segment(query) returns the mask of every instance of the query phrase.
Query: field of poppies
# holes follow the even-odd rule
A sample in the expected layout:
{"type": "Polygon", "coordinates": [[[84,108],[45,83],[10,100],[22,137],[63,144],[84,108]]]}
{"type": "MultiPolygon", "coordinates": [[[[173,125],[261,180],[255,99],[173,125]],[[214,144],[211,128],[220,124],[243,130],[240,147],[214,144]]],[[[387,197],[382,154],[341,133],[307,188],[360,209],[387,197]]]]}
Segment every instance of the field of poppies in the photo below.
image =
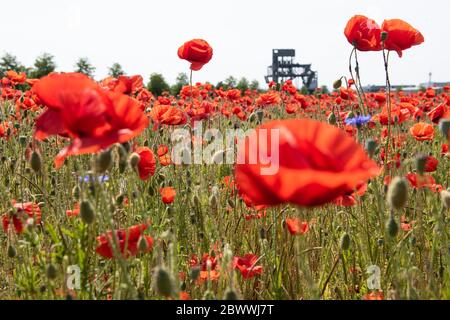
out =
{"type": "Polygon", "coordinates": [[[167,93],[155,96],[144,86],[141,75],[94,80],[81,73],[52,73],[39,79],[28,79],[24,73],[9,71],[1,81],[0,118],[0,299],[297,299],[380,300],[391,299],[450,299],[449,219],[450,199],[450,87],[413,92],[391,91],[389,77],[389,54],[415,54],[412,48],[426,40],[420,32],[401,19],[387,20],[381,25],[362,15],[349,19],[342,40],[348,39],[350,58],[349,73],[336,81],[332,93],[301,94],[291,81],[272,83],[263,91],[217,88],[207,83],[195,83],[196,72],[207,72],[207,63],[213,58],[213,49],[205,40],[195,39],[182,44],[177,55],[190,63],[191,81],[176,97],[167,93]],[[358,55],[377,50],[386,72],[386,89],[376,93],[365,93],[360,82],[358,55]]]}

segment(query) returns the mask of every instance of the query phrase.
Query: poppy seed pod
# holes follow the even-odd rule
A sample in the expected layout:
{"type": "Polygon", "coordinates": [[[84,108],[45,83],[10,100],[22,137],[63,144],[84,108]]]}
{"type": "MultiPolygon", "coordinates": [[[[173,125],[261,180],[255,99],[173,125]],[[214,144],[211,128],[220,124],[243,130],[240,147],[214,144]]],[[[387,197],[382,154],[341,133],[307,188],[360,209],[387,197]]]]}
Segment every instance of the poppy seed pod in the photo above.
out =
{"type": "Polygon", "coordinates": [[[393,216],[391,215],[389,219],[387,220],[385,228],[386,228],[386,232],[391,238],[395,238],[397,236],[399,229],[398,223],[397,222],[393,216]]]}
{"type": "Polygon", "coordinates": [[[440,194],[442,203],[446,209],[450,210],[450,192],[447,190],[442,190],[440,194]]]}
{"type": "Polygon", "coordinates": [[[42,160],[40,155],[37,151],[33,151],[31,155],[30,162],[31,167],[33,170],[33,171],[37,173],[41,171],[42,165],[42,160]]]}
{"type": "Polygon", "coordinates": [[[80,205],[80,216],[84,223],[88,224],[92,224],[94,222],[95,218],[95,212],[93,207],[91,203],[87,200],[83,200],[80,205]]]}
{"type": "Polygon", "coordinates": [[[168,297],[172,295],[174,287],[173,279],[169,272],[163,267],[158,267],[155,271],[155,286],[154,288],[157,293],[166,297],[168,297]]]}
{"type": "Polygon", "coordinates": [[[389,186],[387,194],[387,199],[388,203],[391,208],[399,210],[403,208],[407,202],[408,196],[408,182],[403,178],[398,177],[394,178],[389,186]]]}

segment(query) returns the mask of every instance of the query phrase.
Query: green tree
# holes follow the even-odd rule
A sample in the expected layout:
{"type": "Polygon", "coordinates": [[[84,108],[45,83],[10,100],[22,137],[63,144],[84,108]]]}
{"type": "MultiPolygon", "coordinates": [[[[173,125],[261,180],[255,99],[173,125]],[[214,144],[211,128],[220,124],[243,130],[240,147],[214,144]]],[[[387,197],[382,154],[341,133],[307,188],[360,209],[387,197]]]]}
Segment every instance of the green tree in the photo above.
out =
{"type": "Polygon", "coordinates": [[[325,85],[324,84],[321,88],[321,93],[325,94],[329,94],[330,92],[327,86],[325,85]]]}
{"type": "Polygon", "coordinates": [[[189,81],[188,76],[186,73],[179,73],[176,79],[176,83],[170,88],[170,91],[172,95],[178,95],[180,92],[183,86],[189,85],[189,81]]]}
{"type": "Polygon", "coordinates": [[[149,82],[147,86],[148,90],[154,94],[156,96],[160,96],[163,92],[171,90],[168,84],[165,80],[162,74],[154,73],[150,74],[150,78],[149,82]]]}
{"type": "Polygon", "coordinates": [[[88,59],[89,58],[81,58],[76,62],[75,67],[75,72],[82,73],[90,77],[93,77],[96,69],[95,67],[91,65],[88,59]]]}
{"type": "Polygon", "coordinates": [[[26,70],[25,66],[23,65],[17,60],[16,56],[6,53],[0,59],[0,78],[4,77],[7,71],[12,70],[18,72],[25,72],[26,70]]]}
{"type": "Polygon", "coordinates": [[[250,85],[248,80],[244,77],[242,77],[239,81],[236,87],[238,89],[242,92],[245,92],[248,88],[249,90],[249,85],[250,85]]]}
{"type": "Polygon", "coordinates": [[[46,53],[43,53],[43,54],[37,57],[34,63],[34,68],[32,68],[30,73],[30,77],[38,79],[43,77],[49,74],[50,73],[55,71],[56,67],[56,65],[54,61],[54,56],[50,54],[46,53]]]}
{"type": "Polygon", "coordinates": [[[259,82],[257,80],[253,80],[250,84],[250,88],[251,90],[255,90],[259,91],[260,90],[259,86],[260,86],[259,82]]]}
{"type": "Polygon", "coordinates": [[[237,83],[236,77],[235,79],[233,76],[230,76],[224,81],[226,86],[228,87],[226,88],[232,88],[236,87],[237,83]]]}
{"type": "Polygon", "coordinates": [[[115,63],[110,67],[109,67],[108,71],[108,75],[114,77],[114,78],[118,78],[120,76],[125,75],[125,73],[122,67],[119,63],[115,63]]]}

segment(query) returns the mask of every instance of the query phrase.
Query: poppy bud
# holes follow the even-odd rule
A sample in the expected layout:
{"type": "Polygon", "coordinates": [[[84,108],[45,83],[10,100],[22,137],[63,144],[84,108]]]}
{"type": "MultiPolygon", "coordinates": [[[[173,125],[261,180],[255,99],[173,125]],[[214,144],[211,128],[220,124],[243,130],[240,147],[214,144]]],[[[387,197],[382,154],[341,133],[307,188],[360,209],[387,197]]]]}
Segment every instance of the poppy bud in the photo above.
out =
{"type": "Polygon", "coordinates": [[[72,190],[72,195],[75,200],[79,200],[80,199],[81,191],[80,187],[77,184],[72,190]]]}
{"type": "Polygon", "coordinates": [[[349,249],[351,240],[349,235],[348,233],[344,233],[341,237],[340,242],[340,246],[343,251],[347,251],[349,249]]]}
{"type": "Polygon", "coordinates": [[[200,206],[200,200],[198,196],[196,195],[198,194],[194,194],[193,199],[192,197],[194,205],[197,208],[201,207],[200,206]]]}
{"type": "Polygon", "coordinates": [[[235,208],[235,203],[232,199],[228,199],[228,204],[231,208],[235,208]]]}
{"type": "Polygon", "coordinates": [[[16,249],[13,245],[9,245],[8,248],[7,252],[8,256],[8,257],[12,259],[12,258],[16,257],[17,253],[16,249]]]}
{"type": "Polygon", "coordinates": [[[408,197],[408,183],[404,178],[396,177],[392,181],[388,188],[387,196],[387,200],[390,207],[398,210],[402,209],[405,205],[407,201],[408,197]]]}
{"type": "Polygon", "coordinates": [[[109,150],[103,151],[98,154],[96,158],[95,164],[95,168],[97,173],[103,173],[109,169],[111,167],[112,163],[112,153],[110,148],[109,150]]]}
{"type": "Polygon", "coordinates": [[[333,83],[333,88],[337,90],[338,89],[342,86],[342,78],[341,78],[337,80],[333,83]]]}
{"type": "Polygon", "coordinates": [[[399,229],[399,228],[398,224],[392,214],[386,223],[386,226],[385,226],[387,234],[391,237],[394,238],[397,236],[399,229]]]}
{"type": "Polygon", "coordinates": [[[163,267],[158,267],[155,271],[155,288],[154,288],[157,293],[166,297],[168,297],[172,295],[174,286],[173,281],[173,279],[169,272],[163,267]]]}
{"type": "Polygon", "coordinates": [[[121,145],[124,149],[126,153],[129,153],[131,149],[131,144],[128,142],[124,142],[126,143],[122,143],[121,145]]]}
{"type": "Polygon", "coordinates": [[[46,271],[46,275],[48,279],[53,280],[57,278],[58,272],[58,271],[55,265],[51,263],[47,265],[46,271]]]}
{"type": "Polygon", "coordinates": [[[337,122],[336,116],[333,111],[328,117],[328,123],[331,125],[335,125],[337,122]]]}
{"type": "Polygon", "coordinates": [[[196,281],[200,275],[200,271],[201,271],[200,267],[194,267],[190,269],[190,273],[189,275],[192,281],[196,281]]]}
{"type": "Polygon", "coordinates": [[[129,163],[130,165],[133,169],[137,168],[138,163],[139,165],[140,158],[139,154],[138,154],[134,152],[130,155],[129,159],[129,163]]]}
{"type": "Polygon", "coordinates": [[[139,240],[138,241],[138,248],[140,252],[146,252],[148,250],[149,246],[148,242],[145,236],[140,236],[139,240]]]}
{"type": "Polygon", "coordinates": [[[229,287],[229,288],[226,289],[224,293],[224,300],[239,300],[237,293],[234,289],[229,287]]]}
{"type": "Polygon", "coordinates": [[[261,111],[260,109],[256,111],[256,114],[258,118],[258,122],[261,123],[264,117],[264,113],[262,109],[261,111]]]}
{"type": "Polygon", "coordinates": [[[214,294],[211,290],[207,290],[206,292],[205,290],[205,293],[203,297],[203,300],[215,300],[215,298],[214,294]]]}
{"type": "Polygon", "coordinates": [[[209,199],[209,203],[210,207],[214,210],[217,210],[218,206],[218,200],[216,195],[214,193],[209,199]]]}
{"type": "Polygon", "coordinates": [[[24,147],[26,146],[27,138],[26,136],[20,136],[19,139],[20,144],[23,148],[24,147]]]}
{"type": "Polygon", "coordinates": [[[450,192],[447,190],[442,190],[440,194],[442,203],[446,209],[450,210],[450,192]]]}
{"type": "Polygon", "coordinates": [[[94,222],[95,218],[95,212],[93,207],[91,203],[87,200],[83,200],[80,205],[80,216],[83,222],[87,224],[91,224],[94,222]]]}
{"type": "Polygon", "coordinates": [[[382,32],[381,33],[381,40],[382,42],[386,41],[388,37],[388,33],[384,31],[382,32]]]}
{"type": "Polygon", "coordinates": [[[40,155],[37,151],[33,151],[31,155],[30,164],[33,171],[37,173],[41,171],[42,165],[42,160],[40,155]]]}
{"type": "Polygon", "coordinates": [[[376,140],[370,139],[366,141],[366,150],[368,154],[372,159],[374,155],[376,150],[377,144],[376,140]]]}
{"type": "Polygon", "coordinates": [[[249,117],[249,122],[253,123],[254,122],[257,120],[257,116],[256,113],[252,113],[249,117]]]}
{"type": "Polygon", "coordinates": [[[425,170],[426,163],[428,158],[428,156],[423,154],[421,154],[416,157],[416,168],[419,174],[422,175],[424,174],[425,170]]]}
{"type": "Polygon", "coordinates": [[[439,124],[439,128],[441,132],[445,138],[450,139],[450,119],[442,119],[439,124]]]}

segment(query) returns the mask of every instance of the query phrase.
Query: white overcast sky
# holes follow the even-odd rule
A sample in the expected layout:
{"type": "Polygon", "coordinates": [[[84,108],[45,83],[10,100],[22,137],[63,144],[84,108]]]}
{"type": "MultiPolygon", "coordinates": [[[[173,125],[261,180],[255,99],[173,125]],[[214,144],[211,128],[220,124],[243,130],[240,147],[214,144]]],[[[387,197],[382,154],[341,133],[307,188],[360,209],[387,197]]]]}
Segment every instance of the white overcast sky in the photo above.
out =
{"type": "MultiPolygon", "coordinates": [[[[425,44],[406,51],[402,60],[393,55],[391,71],[392,84],[415,84],[428,81],[428,73],[433,72],[433,81],[450,81],[450,1],[446,0],[286,0],[229,0],[225,1],[203,0],[164,0],[158,1],[120,0],[27,0],[9,1],[1,0],[0,54],[7,52],[14,54],[24,64],[31,65],[37,55],[46,52],[54,54],[59,71],[71,71],[77,58],[85,55],[97,67],[96,79],[106,76],[108,67],[115,62],[120,62],[128,74],[142,74],[146,80],[151,72],[162,73],[169,82],[173,83],[178,72],[188,72],[188,63],[177,58],[177,48],[185,41],[195,38],[205,38],[214,49],[214,56],[208,65],[194,75],[194,81],[208,81],[215,83],[231,75],[238,77],[244,76],[251,80],[256,78],[262,85],[267,66],[271,63],[271,49],[276,48],[296,48],[297,62],[312,63],[313,69],[319,71],[319,83],[330,86],[336,78],[347,74],[349,53],[351,49],[342,32],[348,19],[355,14],[365,14],[381,24],[384,18],[402,18],[423,32],[425,44]]],[[[365,53],[360,55],[363,84],[383,84],[384,74],[381,53],[365,53]]]]}

